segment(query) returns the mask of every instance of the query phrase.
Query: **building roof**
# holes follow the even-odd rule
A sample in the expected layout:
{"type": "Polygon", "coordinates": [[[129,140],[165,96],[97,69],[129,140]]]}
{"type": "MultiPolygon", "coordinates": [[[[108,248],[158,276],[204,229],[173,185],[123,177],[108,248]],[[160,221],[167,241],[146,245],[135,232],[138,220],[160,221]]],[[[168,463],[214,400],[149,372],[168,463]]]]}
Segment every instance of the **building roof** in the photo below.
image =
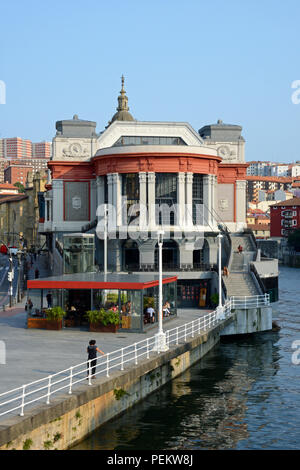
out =
{"type": "Polygon", "coordinates": [[[237,125],[225,124],[222,120],[218,120],[216,124],[212,124],[204,126],[198,131],[201,137],[206,140],[206,139],[217,142],[231,142],[240,141],[240,140],[244,141],[244,139],[241,135],[242,127],[237,125]]]}
{"type": "Polygon", "coordinates": [[[8,183],[0,183],[0,190],[3,189],[9,189],[18,190],[18,189],[15,185],[8,183]]]}
{"type": "MultiPolygon", "coordinates": [[[[159,278],[158,274],[146,274],[142,273],[131,275],[133,274],[123,274],[121,273],[107,274],[105,278],[103,273],[76,273],[74,274],[67,274],[32,280],[27,281],[27,287],[33,289],[98,289],[109,289],[142,290],[151,287],[158,286],[159,282],[159,278]]],[[[162,283],[166,284],[174,282],[177,280],[177,276],[163,276],[162,283]]]]}
{"type": "Polygon", "coordinates": [[[13,195],[13,194],[11,195],[7,195],[0,198],[0,204],[6,203],[15,202],[28,198],[28,196],[24,194],[17,194],[13,195]]]}
{"type": "Polygon", "coordinates": [[[255,231],[270,231],[270,227],[269,224],[247,224],[247,228],[252,230],[255,231]]]}
{"type": "Polygon", "coordinates": [[[268,176],[250,175],[246,175],[245,179],[248,181],[266,181],[275,182],[288,183],[292,183],[293,181],[293,177],[278,177],[268,176]]]}
{"type": "Polygon", "coordinates": [[[294,197],[294,198],[276,203],[270,206],[270,207],[285,206],[300,206],[300,198],[298,197],[294,197]]]}

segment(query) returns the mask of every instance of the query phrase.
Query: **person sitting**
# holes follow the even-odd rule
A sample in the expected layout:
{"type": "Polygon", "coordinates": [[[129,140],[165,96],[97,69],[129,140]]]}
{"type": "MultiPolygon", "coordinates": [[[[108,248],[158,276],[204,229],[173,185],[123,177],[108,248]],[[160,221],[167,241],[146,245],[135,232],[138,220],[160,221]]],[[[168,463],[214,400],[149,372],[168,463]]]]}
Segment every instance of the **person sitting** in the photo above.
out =
{"type": "Polygon", "coordinates": [[[170,305],[168,301],[167,300],[163,306],[163,316],[166,317],[170,316],[170,305]]]}
{"type": "Polygon", "coordinates": [[[154,323],[155,321],[155,311],[153,307],[151,306],[149,306],[146,311],[149,323],[154,323]]]}
{"type": "Polygon", "coordinates": [[[126,308],[127,314],[130,314],[131,312],[131,301],[128,301],[126,304],[126,308]]]}

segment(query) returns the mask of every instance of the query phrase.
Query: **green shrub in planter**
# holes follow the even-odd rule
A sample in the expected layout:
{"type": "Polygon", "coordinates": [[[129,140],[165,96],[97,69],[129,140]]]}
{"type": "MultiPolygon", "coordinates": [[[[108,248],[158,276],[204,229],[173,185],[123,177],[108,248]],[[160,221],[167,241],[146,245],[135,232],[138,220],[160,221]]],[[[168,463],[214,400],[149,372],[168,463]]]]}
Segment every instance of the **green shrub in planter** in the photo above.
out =
{"type": "Polygon", "coordinates": [[[100,319],[100,311],[98,310],[90,310],[86,312],[86,316],[88,319],[90,323],[98,323],[100,319]]]}
{"type": "Polygon", "coordinates": [[[216,307],[218,305],[219,301],[219,297],[218,293],[213,293],[215,294],[211,295],[210,300],[213,307],[216,307]]]}
{"type": "Polygon", "coordinates": [[[118,325],[120,321],[119,318],[119,313],[111,310],[106,311],[103,307],[99,310],[86,311],[86,315],[90,323],[97,323],[101,324],[105,326],[110,325],[108,324],[118,325]]]}
{"type": "Polygon", "coordinates": [[[53,307],[46,310],[46,316],[48,320],[61,320],[66,314],[66,313],[61,307],[57,306],[58,307],[53,307]]]}

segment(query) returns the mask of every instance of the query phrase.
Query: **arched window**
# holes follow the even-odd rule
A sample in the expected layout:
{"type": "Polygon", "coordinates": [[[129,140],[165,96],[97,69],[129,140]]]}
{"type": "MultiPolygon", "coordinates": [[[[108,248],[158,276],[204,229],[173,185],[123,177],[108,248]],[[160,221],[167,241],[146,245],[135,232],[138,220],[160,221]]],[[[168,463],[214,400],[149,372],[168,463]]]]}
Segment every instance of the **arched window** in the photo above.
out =
{"type": "Polygon", "coordinates": [[[132,173],[130,174],[122,174],[122,196],[127,198],[127,221],[125,220],[128,224],[134,220],[138,216],[138,212],[137,214],[132,216],[128,216],[130,207],[135,204],[139,204],[140,197],[139,180],[139,173],[132,173]]]}
{"type": "Polygon", "coordinates": [[[203,216],[204,216],[203,209],[203,175],[199,174],[194,174],[193,177],[193,188],[192,192],[193,196],[193,224],[198,225],[204,225],[203,216]]]}
{"type": "MultiPolygon", "coordinates": [[[[179,260],[178,251],[178,244],[173,240],[167,240],[163,242],[162,253],[162,261],[163,269],[177,269],[178,267],[178,258],[179,260]]],[[[155,249],[155,268],[158,269],[159,267],[159,253],[158,244],[157,242],[155,249]]]]}
{"type": "Polygon", "coordinates": [[[159,225],[174,225],[175,221],[175,215],[174,210],[177,203],[177,174],[173,173],[156,173],[155,182],[155,187],[156,195],[155,199],[156,207],[156,223],[159,225]],[[172,211],[172,206],[174,207],[172,211]]]}

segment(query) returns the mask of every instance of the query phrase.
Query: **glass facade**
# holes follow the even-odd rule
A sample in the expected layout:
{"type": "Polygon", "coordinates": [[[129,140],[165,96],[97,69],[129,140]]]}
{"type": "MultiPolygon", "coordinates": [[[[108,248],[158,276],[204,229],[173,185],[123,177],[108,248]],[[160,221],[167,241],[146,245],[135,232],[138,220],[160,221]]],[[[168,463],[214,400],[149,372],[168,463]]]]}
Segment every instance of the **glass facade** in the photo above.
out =
{"type": "MultiPolygon", "coordinates": [[[[131,289],[35,289],[29,289],[28,296],[32,303],[32,308],[26,311],[29,317],[45,318],[47,308],[58,306],[62,307],[65,312],[63,323],[64,327],[83,327],[84,330],[89,327],[89,321],[87,315],[87,311],[104,309],[106,312],[111,311],[116,312],[119,316],[119,329],[124,331],[141,332],[145,330],[151,324],[158,322],[158,285],[150,288],[137,290],[131,289]]],[[[163,284],[163,314],[164,318],[175,316],[177,315],[177,282],[171,282],[173,283],[163,284]]]]}
{"type": "Polygon", "coordinates": [[[194,174],[193,177],[193,187],[192,191],[193,199],[193,224],[198,225],[204,225],[203,216],[204,216],[203,207],[203,175],[199,174],[194,174]]]}
{"type": "Polygon", "coordinates": [[[122,174],[122,196],[127,198],[126,216],[123,222],[126,224],[128,224],[138,217],[139,212],[135,210],[135,215],[129,215],[129,210],[132,205],[139,204],[140,198],[139,173],[133,173],[131,174],[122,174]]]}
{"type": "Polygon", "coordinates": [[[63,235],[63,247],[64,269],[64,273],[67,274],[93,272],[95,268],[94,265],[95,250],[94,241],[94,235],[90,234],[73,234],[68,235],[63,235]]]}
{"type": "Polygon", "coordinates": [[[156,214],[156,223],[159,225],[175,225],[176,215],[177,193],[177,173],[156,173],[155,184],[155,188],[156,196],[155,194],[156,214]]]}
{"type": "Polygon", "coordinates": [[[118,146],[141,145],[188,145],[179,137],[162,137],[156,136],[158,137],[144,136],[122,136],[117,140],[113,146],[118,146]]]}

